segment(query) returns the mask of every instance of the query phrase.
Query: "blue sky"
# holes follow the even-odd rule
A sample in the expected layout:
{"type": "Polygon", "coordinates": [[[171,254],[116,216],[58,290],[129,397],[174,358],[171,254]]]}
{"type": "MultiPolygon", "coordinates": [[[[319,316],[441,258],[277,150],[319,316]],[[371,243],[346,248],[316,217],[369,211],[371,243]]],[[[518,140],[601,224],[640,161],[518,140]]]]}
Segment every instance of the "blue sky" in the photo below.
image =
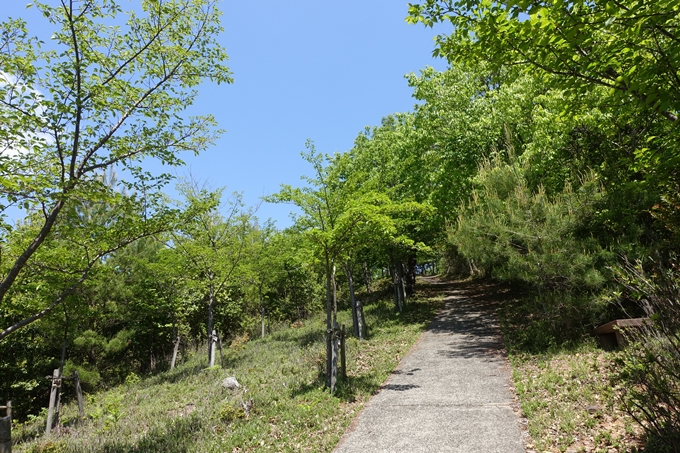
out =
{"type": "MultiPolygon", "coordinates": [[[[261,1],[257,2],[224,0],[220,3],[225,31],[219,38],[229,55],[235,83],[230,85],[203,85],[191,113],[212,113],[226,132],[214,147],[197,157],[184,156],[188,167],[178,170],[180,175],[189,173],[215,187],[226,187],[227,192],[243,192],[247,204],[256,205],[260,196],[276,192],[281,183],[299,185],[301,175],[310,173],[310,167],[299,157],[307,138],[312,139],[319,151],[329,153],[346,151],[351,147],[354,139],[365,126],[378,125],[383,116],[412,109],[415,101],[403,75],[416,72],[428,65],[443,70],[447,66],[443,60],[432,58],[433,38],[438,31],[406,23],[407,3],[393,0],[313,0],[261,1]]],[[[26,1],[2,0],[1,17],[26,17],[30,29],[35,20],[35,9],[25,10],[26,1]]],[[[260,219],[273,218],[281,228],[289,225],[290,206],[262,204],[257,214],[260,219]]],[[[124,10],[131,9],[136,1],[121,1],[124,10]]]]}

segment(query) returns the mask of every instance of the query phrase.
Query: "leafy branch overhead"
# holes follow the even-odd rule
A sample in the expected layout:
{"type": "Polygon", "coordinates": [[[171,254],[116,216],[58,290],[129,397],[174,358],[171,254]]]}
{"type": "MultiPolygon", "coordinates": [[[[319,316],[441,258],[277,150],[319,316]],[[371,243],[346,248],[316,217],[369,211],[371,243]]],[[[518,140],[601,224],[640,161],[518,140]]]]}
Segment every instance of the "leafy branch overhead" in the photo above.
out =
{"type": "Polygon", "coordinates": [[[653,1],[627,0],[608,1],[520,0],[493,2],[486,0],[428,0],[422,3],[409,4],[408,22],[432,26],[437,23],[450,23],[453,27],[452,33],[439,35],[434,53],[454,62],[482,60],[490,63],[494,68],[518,66],[529,72],[538,70],[555,85],[582,94],[594,86],[606,87],[621,96],[621,102],[631,99],[650,107],[669,120],[676,121],[680,110],[680,36],[677,31],[680,21],[676,0],[657,0],[653,1]]]}

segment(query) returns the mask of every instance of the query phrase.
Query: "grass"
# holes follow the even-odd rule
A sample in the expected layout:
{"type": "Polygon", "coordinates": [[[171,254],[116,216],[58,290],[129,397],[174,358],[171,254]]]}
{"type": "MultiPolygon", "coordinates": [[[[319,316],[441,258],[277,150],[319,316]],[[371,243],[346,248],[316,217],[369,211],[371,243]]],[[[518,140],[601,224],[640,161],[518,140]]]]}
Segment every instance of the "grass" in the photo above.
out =
{"type": "Polygon", "coordinates": [[[643,447],[641,428],[621,407],[621,388],[615,377],[617,373],[615,361],[620,351],[605,351],[597,347],[595,340],[586,335],[575,341],[561,342],[553,338],[546,338],[547,330],[541,329],[540,323],[527,312],[527,305],[519,299],[505,301],[499,310],[510,361],[513,367],[513,378],[523,415],[527,419],[530,438],[526,448],[530,452],[590,452],[594,453],[637,452],[643,447]],[[527,332],[545,337],[541,338],[528,337],[527,332]],[[537,348],[538,344],[545,346],[537,348]]]}
{"type": "Polygon", "coordinates": [[[528,355],[511,355],[514,382],[524,415],[527,419],[529,432],[534,442],[527,447],[543,452],[592,452],[603,453],[635,451],[641,447],[642,430],[620,406],[620,387],[611,379],[616,373],[614,362],[617,352],[600,351],[587,343],[577,350],[554,352],[542,356],[528,355]]]}
{"type": "MultiPolygon", "coordinates": [[[[394,313],[389,297],[367,304],[365,310],[371,338],[361,342],[351,337],[347,341],[347,381],[342,382],[333,396],[325,389],[323,373],[325,348],[323,317],[316,317],[275,332],[264,339],[235,342],[225,350],[224,367],[206,368],[207,358],[196,353],[175,370],[141,379],[135,375],[128,376],[128,384],[87,397],[85,419],[78,424],[77,407],[71,403],[64,406],[61,417],[62,427],[47,440],[42,435],[45,424],[44,414],[13,427],[14,452],[56,453],[95,452],[109,453],[162,451],[167,452],[322,452],[332,450],[349,423],[413,344],[441,304],[441,298],[430,293],[422,293],[415,297],[403,314],[394,313]],[[233,375],[242,385],[241,389],[232,391],[222,386],[222,380],[233,375]],[[251,400],[252,407],[246,412],[243,405],[251,400]]],[[[339,322],[350,326],[350,313],[339,312],[339,322]]]]}

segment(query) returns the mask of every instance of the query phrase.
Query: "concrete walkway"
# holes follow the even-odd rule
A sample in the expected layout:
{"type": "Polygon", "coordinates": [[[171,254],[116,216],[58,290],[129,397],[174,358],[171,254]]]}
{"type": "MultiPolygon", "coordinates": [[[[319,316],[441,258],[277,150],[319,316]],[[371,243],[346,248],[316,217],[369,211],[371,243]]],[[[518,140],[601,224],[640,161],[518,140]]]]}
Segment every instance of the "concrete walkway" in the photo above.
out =
{"type": "Polygon", "coordinates": [[[513,394],[510,386],[510,366],[505,357],[493,301],[469,284],[446,284],[431,277],[420,281],[426,284],[440,284],[445,296],[444,307],[396,369],[349,427],[334,450],[335,453],[350,453],[396,452],[524,453],[524,448],[518,418],[513,411],[513,394]]]}

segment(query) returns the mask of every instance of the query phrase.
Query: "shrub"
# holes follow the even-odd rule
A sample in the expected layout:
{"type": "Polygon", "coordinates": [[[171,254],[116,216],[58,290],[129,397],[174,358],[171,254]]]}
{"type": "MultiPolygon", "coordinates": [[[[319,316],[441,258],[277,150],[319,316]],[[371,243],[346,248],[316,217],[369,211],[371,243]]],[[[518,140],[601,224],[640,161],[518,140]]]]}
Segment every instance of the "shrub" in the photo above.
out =
{"type": "Polygon", "coordinates": [[[672,258],[665,264],[658,260],[651,263],[646,271],[640,261],[634,265],[627,262],[618,269],[618,278],[626,290],[626,297],[635,300],[650,319],[640,330],[629,330],[625,332],[632,344],[621,354],[619,361],[620,368],[619,379],[625,381],[623,403],[626,409],[645,430],[648,438],[646,451],[680,452],[680,271],[677,258],[672,258]]]}
{"type": "Polygon", "coordinates": [[[469,205],[462,209],[456,227],[450,231],[450,240],[464,256],[473,261],[480,274],[488,275],[505,280],[517,280],[525,282],[541,290],[597,289],[605,282],[597,263],[604,253],[595,239],[583,233],[584,227],[596,211],[596,206],[605,194],[595,174],[584,175],[576,189],[567,183],[561,193],[550,197],[540,186],[537,191],[530,188],[526,180],[526,166],[511,158],[507,164],[501,155],[496,155],[494,160],[485,162],[480,168],[476,181],[476,187],[469,205]]]}

